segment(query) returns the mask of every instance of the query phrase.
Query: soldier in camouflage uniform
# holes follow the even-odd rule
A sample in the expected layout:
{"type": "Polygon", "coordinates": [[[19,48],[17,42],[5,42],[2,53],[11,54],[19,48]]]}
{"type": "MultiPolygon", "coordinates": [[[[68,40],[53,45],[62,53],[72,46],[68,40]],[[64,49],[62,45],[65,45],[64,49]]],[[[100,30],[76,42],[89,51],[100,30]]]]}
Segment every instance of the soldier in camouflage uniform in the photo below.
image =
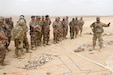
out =
{"type": "Polygon", "coordinates": [[[74,36],[75,32],[74,34],[75,28],[75,19],[73,17],[72,22],[71,20],[69,24],[70,28],[70,38],[73,39],[74,39],[74,36]]]}
{"type": "Polygon", "coordinates": [[[57,25],[58,29],[58,41],[61,41],[63,38],[63,29],[60,19],[60,17],[57,18],[58,26],[57,25]]]}
{"type": "Polygon", "coordinates": [[[26,23],[25,22],[22,18],[21,20],[19,20],[17,24],[12,31],[13,41],[14,39],[16,49],[15,50],[15,54],[17,58],[21,58],[21,54],[22,56],[24,54],[23,49],[23,45],[25,34],[26,33],[23,27],[26,23]]]}
{"type": "Polygon", "coordinates": [[[79,22],[77,17],[76,16],[75,23],[75,36],[77,39],[79,28],[79,22]]]}
{"type": "Polygon", "coordinates": [[[40,16],[36,16],[36,24],[35,28],[36,32],[36,45],[39,46],[41,45],[42,33],[42,24],[40,16]]]}
{"type": "Polygon", "coordinates": [[[82,33],[84,22],[82,18],[82,16],[79,21],[79,27],[80,35],[82,35],[82,33]]]}
{"type": "Polygon", "coordinates": [[[58,36],[60,32],[59,33],[59,29],[60,23],[58,17],[57,19],[56,17],[55,22],[54,21],[52,25],[53,27],[53,33],[54,39],[53,37],[54,43],[58,43],[59,37],[60,36],[58,36]]]}
{"type": "Polygon", "coordinates": [[[35,16],[31,16],[31,20],[29,24],[30,30],[30,35],[31,39],[30,37],[31,41],[31,49],[35,49],[36,45],[36,36],[35,27],[36,25],[35,16]]]}
{"type": "Polygon", "coordinates": [[[10,44],[11,38],[11,32],[13,27],[10,23],[10,18],[5,18],[4,31],[7,38],[8,36],[8,40],[5,46],[8,51],[10,51],[8,48],[10,44]]]}
{"type": "Polygon", "coordinates": [[[5,65],[4,62],[6,54],[6,50],[4,44],[4,42],[9,38],[6,37],[4,32],[3,31],[2,26],[4,22],[3,19],[3,17],[0,17],[0,63],[1,65],[5,65]]]}
{"type": "Polygon", "coordinates": [[[25,21],[24,15],[20,15],[20,19],[19,18],[18,22],[21,20],[24,20],[25,24],[22,26],[24,30],[25,33],[23,43],[23,48],[27,49],[26,50],[26,53],[31,53],[29,50],[29,45],[27,36],[28,28],[26,24],[26,19],[25,21]]]}
{"type": "Polygon", "coordinates": [[[110,23],[106,24],[105,24],[101,22],[100,21],[100,17],[97,17],[96,20],[96,22],[94,22],[89,26],[92,28],[93,34],[93,48],[95,51],[96,41],[98,39],[100,50],[102,48],[103,44],[102,34],[104,31],[103,27],[109,27],[110,23]]]}
{"type": "Polygon", "coordinates": [[[65,39],[68,33],[68,16],[66,16],[66,21],[65,19],[66,25],[66,32],[64,36],[65,36],[65,39]]]}
{"type": "Polygon", "coordinates": [[[9,22],[11,30],[14,28],[14,24],[12,20],[12,17],[10,17],[9,20],[9,22]]]}
{"type": "Polygon", "coordinates": [[[65,39],[67,34],[67,30],[66,19],[64,17],[62,21],[61,20],[62,30],[62,34],[64,39],[65,39]]]}
{"type": "Polygon", "coordinates": [[[48,14],[47,16],[46,14],[43,27],[43,44],[46,45],[44,44],[49,45],[48,42],[49,44],[50,32],[50,27],[51,21],[48,14]]]}

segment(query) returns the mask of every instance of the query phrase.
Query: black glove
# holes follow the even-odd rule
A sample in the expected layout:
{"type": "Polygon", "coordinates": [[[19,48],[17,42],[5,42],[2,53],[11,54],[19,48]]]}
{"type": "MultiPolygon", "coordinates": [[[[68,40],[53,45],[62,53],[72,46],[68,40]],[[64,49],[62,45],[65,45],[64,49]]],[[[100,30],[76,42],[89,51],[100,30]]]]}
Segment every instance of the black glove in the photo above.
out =
{"type": "Polygon", "coordinates": [[[110,26],[110,22],[109,21],[108,26],[110,26]]]}

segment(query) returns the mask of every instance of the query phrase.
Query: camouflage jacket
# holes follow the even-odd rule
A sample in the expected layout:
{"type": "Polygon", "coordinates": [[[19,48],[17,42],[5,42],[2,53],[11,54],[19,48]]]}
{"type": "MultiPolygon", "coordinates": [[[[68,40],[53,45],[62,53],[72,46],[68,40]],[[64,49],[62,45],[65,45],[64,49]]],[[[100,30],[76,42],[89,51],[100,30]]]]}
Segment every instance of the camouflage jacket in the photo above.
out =
{"type": "Polygon", "coordinates": [[[108,27],[108,25],[101,22],[98,23],[96,22],[92,23],[90,26],[92,29],[93,33],[103,33],[104,31],[103,27],[108,27]]]}

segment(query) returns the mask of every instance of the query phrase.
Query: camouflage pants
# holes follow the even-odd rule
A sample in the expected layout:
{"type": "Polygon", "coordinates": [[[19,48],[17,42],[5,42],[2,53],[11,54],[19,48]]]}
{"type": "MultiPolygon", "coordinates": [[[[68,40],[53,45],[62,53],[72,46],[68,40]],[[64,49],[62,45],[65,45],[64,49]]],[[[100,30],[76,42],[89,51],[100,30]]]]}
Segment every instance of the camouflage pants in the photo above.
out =
{"type": "Polygon", "coordinates": [[[15,54],[17,57],[21,57],[21,54],[23,54],[23,40],[18,40],[16,39],[14,40],[16,49],[15,50],[15,54]]]}
{"type": "Polygon", "coordinates": [[[5,59],[6,53],[6,52],[5,48],[3,44],[0,44],[0,63],[3,64],[5,59]]]}
{"type": "Polygon", "coordinates": [[[62,39],[63,35],[63,30],[62,29],[57,31],[58,35],[57,38],[58,36],[58,40],[62,39]]]}
{"type": "Polygon", "coordinates": [[[65,28],[63,28],[63,38],[66,38],[67,33],[67,29],[65,28]]]}
{"type": "Polygon", "coordinates": [[[43,36],[43,44],[48,44],[50,35],[50,31],[44,31],[43,36]]]}
{"type": "Polygon", "coordinates": [[[96,42],[98,38],[98,42],[101,49],[103,44],[102,33],[97,33],[95,34],[94,32],[93,37],[93,49],[96,45],[96,42]]]}
{"type": "Polygon", "coordinates": [[[36,34],[36,44],[38,47],[41,43],[42,35],[42,33],[37,31],[36,34]]]}
{"type": "Polygon", "coordinates": [[[74,30],[75,34],[75,37],[79,36],[78,35],[79,27],[77,26],[75,26],[75,32],[74,30]]]}
{"type": "Polygon", "coordinates": [[[5,45],[5,46],[7,50],[9,46],[11,41],[11,36],[7,36],[8,40],[5,45]]]}
{"type": "Polygon", "coordinates": [[[83,26],[81,25],[79,25],[80,36],[82,34],[83,26]]]}
{"type": "Polygon", "coordinates": [[[23,46],[26,50],[27,52],[29,49],[29,45],[28,41],[27,34],[25,34],[23,42],[23,46]]]}
{"type": "Polygon", "coordinates": [[[65,39],[68,33],[68,26],[66,26],[66,30],[65,37],[65,39]]]}
{"type": "Polygon", "coordinates": [[[30,32],[31,42],[31,48],[37,47],[36,46],[36,33],[34,32],[30,32]]]}
{"type": "Polygon", "coordinates": [[[58,41],[58,31],[54,31],[53,34],[54,38],[53,39],[56,44],[58,41]]]}
{"type": "Polygon", "coordinates": [[[74,39],[74,27],[72,28],[70,28],[70,38],[73,39],[74,39]]]}
{"type": "Polygon", "coordinates": [[[67,38],[66,37],[68,33],[68,26],[64,27],[63,28],[63,38],[67,38]]]}

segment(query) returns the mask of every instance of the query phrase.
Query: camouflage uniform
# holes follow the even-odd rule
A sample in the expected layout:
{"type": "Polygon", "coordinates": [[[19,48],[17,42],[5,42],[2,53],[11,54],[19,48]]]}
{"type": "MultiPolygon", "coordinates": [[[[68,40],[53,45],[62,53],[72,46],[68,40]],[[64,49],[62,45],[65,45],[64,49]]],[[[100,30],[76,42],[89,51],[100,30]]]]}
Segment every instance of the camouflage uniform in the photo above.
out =
{"type": "Polygon", "coordinates": [[[22,20],[25,22],[23,26],[22,26],[24,30],[25,34],[24,34],[23,47],[24,48],[25,48],[27,53],[31,52],[29,50],[29,45],[27,35],[28,28],[26,24],[26,19],[25,21],[24,15],[20,15],[20,17],[18,21],[18,23],[21,19],[22,20]]]}
{"type": "Polygon", "coordinates": [[[40,19],[40,16],[37,16],[36,23],[36,27],[35,25],[36,29],[35,27],[36,33],[36,40],[37,46],[41,45],[42,33],[42,23],[40,19]]]}
{"type": "Polygon", "coordinates": [[[42,34],[42,38],[44,34],[44,27],[43,29],[44,23],[44,16],[42,16],[41,21],[42,29],[41,27],[42,31],[41,29],[42,34]]]}
{"type": "Polygon", "coordinates": [[[51,19],[50,21],[49,16],[46,16],[45,21],[44,19],[43,32],[43,44],[44,44],[48,45],[50,36],[50,29],[51,19]]]}
{"type": "Polygon", "coordinates": [[[62,34],[63,38],[66,38],[67,31],[67,27],[65,18],[63,18],[62,22],[61,20],[62,30],[62,34]]]}
{"type": "Polygon", "coordinates": [[[6,45],[5,45],[7,50],[10,51],[8,48],[9,44],[10,46],[11,36],[11,32],[13,27],[12,26],[11,24],[10,26],[10,22],[9,18],[5,18],[5,22],[4,26],[5,30],[4,28],[5,32],[4,30],[6,37],[8,37],[8,41],[7,41],[6,45]]]}
{"type": "Polygon", "coordinates": [[[79,36],[78,35],[79,27],[79,22],[77,18],[75,20],[75,37],[79,36]]]}
{"type": "Polygon", "coordinates": [[[23,27],[25,34],[24,35],[23,46],[26,50],[27,53],[31,52],[29,50],[29,44],[27,36],[28,27],[27,27],[26,23],[21,27],[23,27]]]}
{"type": "Polygon", "coordinates": [[[98,38],[100,48],[101,50],[103,43],[102,34],[104,31],[103,27],[107,27],[111,24],[110,23],[107,25],[101,22],[100,23],[100,19],[101,18],[97,17],[97,22],[96,22],[93,23],[89,26],[94,29],[92,29],[93,33],[93,48],[94,50],[96,45],[96,41],[98,38]]]}
{"type": "Polygon", "coordinates": [[[12,20],[12,17],[10,17],[9,22],[11,30],[14,28],[14,24],[12,20]]]}
{"type": "Polygon", "coordinates": [[[68,33],[68,16],[66,16],[66,21],[65,19],[66,27],[66,32],[64,36],[65,36],[65,39],[68,33]]]}
{"type": "Polygon", "coordinates": [[[23,43],[25,35],[25,31],[23,27],[21,26],[24,26],[26,24],[24,20],[22,19],[20,20],[19,20],[17,24],[12,31],[12,35],[14,40],[16,49],[15,48],[15,53],[16,57],[19,57],[20,59],[21,55],[22,53],[23,55],[23,43]]]}
{"type": "Polygon", "coordinates": [[[80,35],[82,35],[82,33],[84,22],[82,19],[82,16],[81,19],[79,21],[79,27],[80,35]]]}
{"type": "Polygon", "coordinates": [[[1,65],[4,65],[4,62],[6,54],[6,50],[4,44],[5,40],[7,40],[7,37],[6,37],[4,32],[3,31],[2,27],[3,23],[3,17],[0,17],[0,61],[1,65]]]}
{"type": "Polygon", "coordinates": [[[55,23],[54,21],[52,27],[53,25],[53,33],[54,39],[53,37],[54,43],[57,43],[59,39],[59,35],[58,37],[59,33],[59,29],[60,23],[58,22],[58,18],[56,18],[55,23]]]}
{"type": "Polygon", "coordinates": [[[57,22],[58,32],[58,41],[61,41],[63,38],[63,29],[60,19],[60,17],[56,18],[57,22]]]}
{"type": "Polygon", "coordinates": [[[75,22],[73,17],[72,22],[71,20],[69,24],[70,28],[70,38],[73,39],[74,39],[74,35],[75,27],[75,22]]]}
{"type": "MultiPolygon", "coordinates": [[[[30,32],[31,42],[31,48],[32,48],[36,47],[36,33],[34,27],[36,25],[36,21],[35,20],[33,21],[31,20],[29,24],[30,28],[30,32]]],[[[35,16],[30,17],[33,18],[35,19],[35,16]]]]}

